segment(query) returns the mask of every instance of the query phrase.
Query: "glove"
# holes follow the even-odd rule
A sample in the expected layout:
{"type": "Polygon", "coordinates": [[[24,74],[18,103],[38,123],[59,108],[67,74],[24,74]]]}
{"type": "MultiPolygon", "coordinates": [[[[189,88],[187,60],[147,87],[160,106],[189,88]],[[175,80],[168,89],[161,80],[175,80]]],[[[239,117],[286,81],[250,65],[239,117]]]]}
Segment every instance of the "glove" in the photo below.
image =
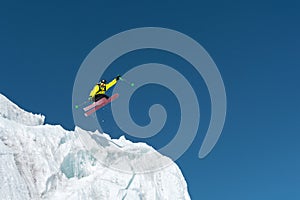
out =
{"type": "Polygon", "coordinates": [[[117,82],[119,80],[121,76],[119,74],[116,78],[117,82]]]}

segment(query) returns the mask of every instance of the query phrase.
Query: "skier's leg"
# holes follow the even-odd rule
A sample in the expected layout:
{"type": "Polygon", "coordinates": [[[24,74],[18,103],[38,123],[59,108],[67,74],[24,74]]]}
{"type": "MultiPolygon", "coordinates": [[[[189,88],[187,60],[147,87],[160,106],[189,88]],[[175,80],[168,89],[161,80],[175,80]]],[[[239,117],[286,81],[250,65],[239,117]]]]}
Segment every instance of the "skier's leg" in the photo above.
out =
{"type": "Polygon", "coordinates": [[[96,95],[95,98],[95,102],[99,101],[102,97],[103,99],[102,95],[96,95]]]}
{"type": "Polygon", "coordinates": [[[110,99],[108,98],[110,97],[105,94],[103,94],[103,97],[107,99],[110,99]]]}
{"type": "Polygon", "coordinates": [[[100,95],[96,95],[95,98],[95,102],[99,101],[100,99],[104,98],[108,99],[109,97],[107,95],[103,94],[98,94],[100,95]]]}

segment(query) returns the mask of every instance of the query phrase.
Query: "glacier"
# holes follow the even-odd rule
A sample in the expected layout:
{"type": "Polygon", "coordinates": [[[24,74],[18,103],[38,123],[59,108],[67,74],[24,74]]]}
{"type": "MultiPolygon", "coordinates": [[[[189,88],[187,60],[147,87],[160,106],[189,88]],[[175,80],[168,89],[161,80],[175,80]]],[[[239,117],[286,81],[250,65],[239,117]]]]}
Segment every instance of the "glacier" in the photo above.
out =
{"type": "MultiPolygon", "coordinates": [[[[139,166],[144,154],[153,153],[153,159],[170,161],[170,159],[158,153],[151,147],[144,143],[134,143],[128,140],[123,136],[118,139],[113,139],[107,134],[103,133],[86,131],[78,127],[71,131],[63,129],[60,125],[45,124],[43,115],[30,113],[20,108],[0,93],[0,199],[15,200],[40,199],[71,199],[132,200],[138,199],[143,200],[190,200],[186,182],[179,167],[173,162],[169,165],[157,171],[147,171],[147,166],[139,166]],[[127,166],[125,171],[115,170],[118,165],[127,166]],[[128,152],[138,152],[138,156],[129,156],[128,152]],[[116,153],[115,149],[122,149],[121,153],[116,153]],[[93,148],[89,148],[85,144],[92,144],[93,148]],[[98,162],[100,153],[102,162],[98,162]],[[146,173],[136,173],[144,170],[146,173]],[[81,140],[83,135],[86,141],[81,140]]],[[[147,161],[151,165],[151,160],[147,161]]]]}

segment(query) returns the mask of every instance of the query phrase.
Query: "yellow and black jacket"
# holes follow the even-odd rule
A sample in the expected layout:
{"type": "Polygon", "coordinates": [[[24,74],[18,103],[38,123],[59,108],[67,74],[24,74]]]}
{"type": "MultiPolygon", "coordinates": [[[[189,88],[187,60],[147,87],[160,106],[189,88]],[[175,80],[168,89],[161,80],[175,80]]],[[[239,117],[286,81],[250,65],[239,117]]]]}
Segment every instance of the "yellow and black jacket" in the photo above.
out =
{"type": "Polygon", "coordinates": [[[90,98],[94,99],[96,95],[103,94],[105,94],[106,91],[117,83],[117,79],[116,78],[110,82],[108,84],[107,83],[105,87],[100,87],[100,84],[96,84],[93,89],[90,93],[90,98]]]}

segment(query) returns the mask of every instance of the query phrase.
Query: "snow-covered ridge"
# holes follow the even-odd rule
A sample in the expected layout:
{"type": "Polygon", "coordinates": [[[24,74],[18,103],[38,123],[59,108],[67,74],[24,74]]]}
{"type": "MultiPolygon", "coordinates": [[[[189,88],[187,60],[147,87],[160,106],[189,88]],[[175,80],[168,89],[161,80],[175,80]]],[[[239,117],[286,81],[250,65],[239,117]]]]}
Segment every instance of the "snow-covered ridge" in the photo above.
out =
{"type": "Polygon", "coordinates": [[[27,112],[20,108],[15,104],[13,103],[3,95],[0,92],[0,116],[7,119],[12,120],[19,123],[30,126],[35,126],[44,124],[44,121],[45,117],[39,114],[34,114],[27,112]]]}
{"type": "MultiPolygon", "coordinates": [[[[74,131],[70,131],[64,130],[61,126],[43,125],[44,117],[40,115],[35,115],[24,111],[0,94],[0,195],[0,199],[12,199],[16,200],[31,199],[86,199],[131,200],[140,199],[147,200],[162,199],[181,200],[190,199],[187,189],[187,185],[181,172],[175,163],[158,171],[149,173],[136,173],[136,170],[147,166],[139,165],[140,160],[142,159],[144,154],[153,152],[153,159],[157,160],[162,159],[168,159],[157,152],[151,147],[143,143],[133,143],[129,141],[124,137],[117,139],[112,139],[109,135],[96,132],[89,132],[76,127],[74,131]],[[131,171],[127,174],[113,169],[118,164],[126,165],[131,171]],[[139,156],[135,157],[129,156],[128,152],[135,152],[139,151],[139,156]],[[95,156],[95,152],[100,153],[102,162],[96,159],[100,158],[95,156]],[[95,143],[92,149],[86,147],[87,142],[89,144],[95,143]],[[115,150],[119,148],[123,153],[115,150]],[[81,139],[83,134],[85,142],[81,139]]],[[[148,160],[149,164],[154,160],[148,160]]]]}

